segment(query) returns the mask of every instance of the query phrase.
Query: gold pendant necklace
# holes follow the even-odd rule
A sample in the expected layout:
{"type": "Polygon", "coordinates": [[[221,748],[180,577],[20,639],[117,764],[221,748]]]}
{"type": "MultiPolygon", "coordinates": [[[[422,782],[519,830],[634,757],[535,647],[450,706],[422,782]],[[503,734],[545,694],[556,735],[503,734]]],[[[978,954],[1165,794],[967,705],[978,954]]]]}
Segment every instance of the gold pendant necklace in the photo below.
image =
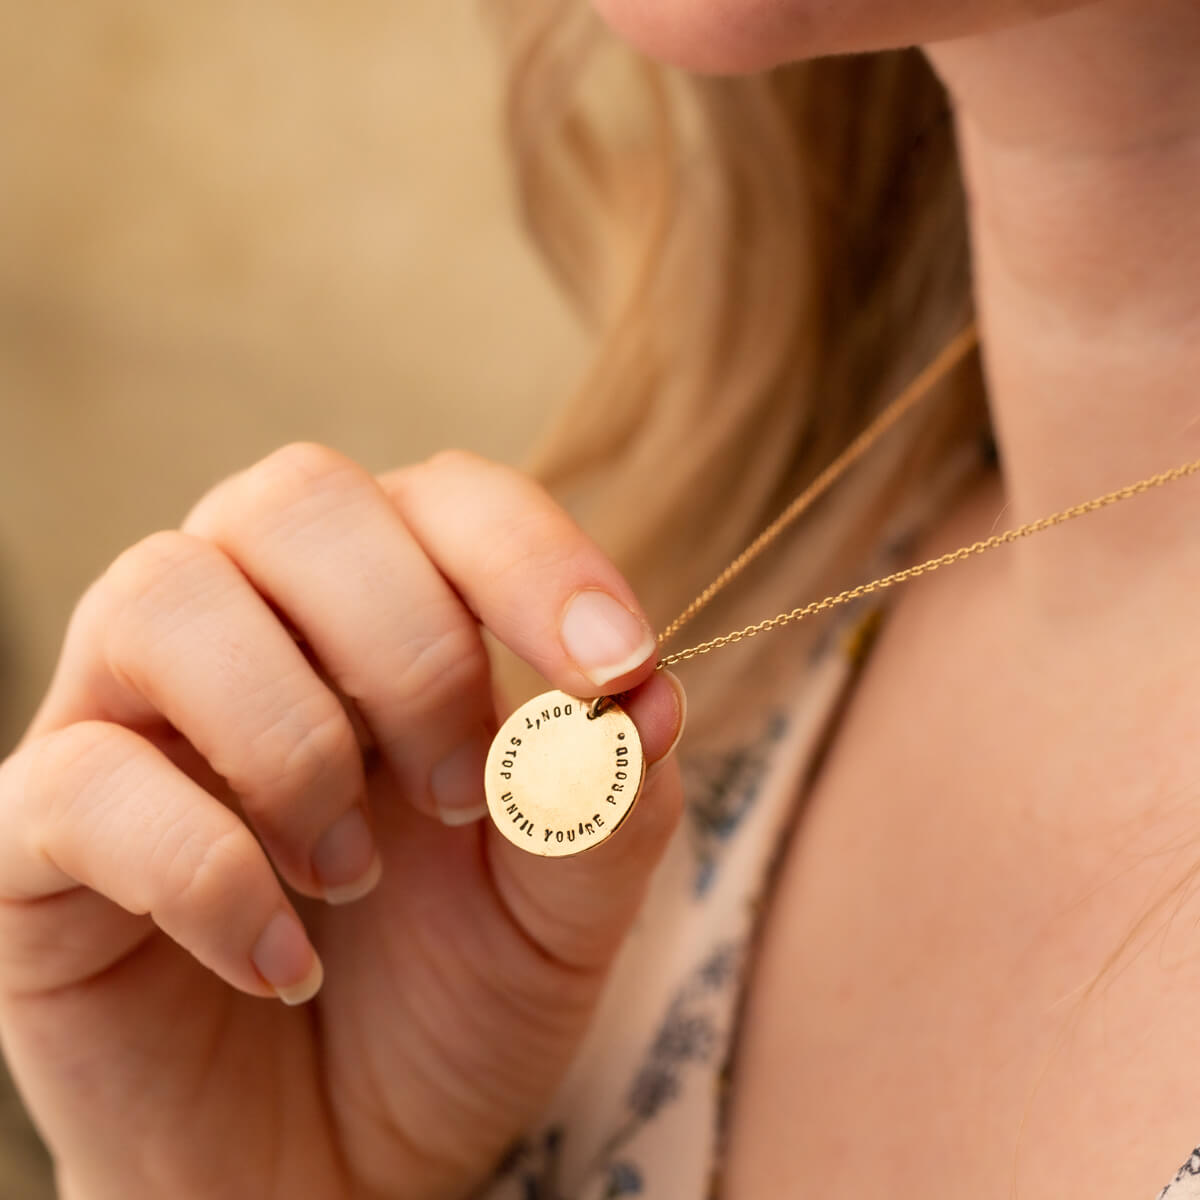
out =
{"type": "MultiPolygon", "coordinates": [[[[522,704],[503,724],[492,743],[485,768],[485,791],[490,817],[503,835],[522,849],[548,858],[578,854],[609,838],[629,814],[639,796],[646,769],[640,739],[631,719],[613,698],[581,699],[553,690],[522,704]]],[[[805,512],[900,419],[954,369],[978,343],[974,323],[955,337],[898,397],[657,637],[663,646],[805,512]]],[[[660,670],[888,588],[1199,472],[1200,458],[1035,521],[661,658],[655,668],[660,670]]]]}

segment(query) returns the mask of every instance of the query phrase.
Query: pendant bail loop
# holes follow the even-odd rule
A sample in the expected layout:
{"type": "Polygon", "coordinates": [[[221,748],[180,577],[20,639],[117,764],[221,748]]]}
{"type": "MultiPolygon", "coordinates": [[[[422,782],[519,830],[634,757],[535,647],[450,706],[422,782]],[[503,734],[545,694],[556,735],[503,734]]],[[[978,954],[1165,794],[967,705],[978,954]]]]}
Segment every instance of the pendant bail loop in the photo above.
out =
{"type": "Polygon", "coordinates": [[[600,696],[591,702],[588,708],[587,715],[587,720],[595,720],[613,705],[613,698],[609,696],[600,696]]]}

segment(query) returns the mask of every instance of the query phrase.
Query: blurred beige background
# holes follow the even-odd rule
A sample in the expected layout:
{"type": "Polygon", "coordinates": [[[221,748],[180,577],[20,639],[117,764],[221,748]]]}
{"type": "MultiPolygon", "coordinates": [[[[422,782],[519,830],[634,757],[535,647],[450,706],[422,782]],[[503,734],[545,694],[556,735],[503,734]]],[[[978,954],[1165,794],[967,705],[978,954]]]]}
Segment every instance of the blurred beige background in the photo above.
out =
{"type": "MultiPolygon", "coordinates": [[[[48,680],[66,620],[79,592],[123,548],[153,529],[174,525],[207,486],[291,439],[319,439],[378,471],[453,443],[512,461],[521,456],[547,407],[571,388],[585,353],[581,338],[514,226],[498,124],[499,67],[476,6],[437,0],[361,0],[349,5],[233,0],[171,5],[149,0],[96,0],[70,9],[0,0],[0,578],[0,757],[7,752],[48,680]]],[[[7,1098],[1,1098],[0,1197],[29,1200],[48,1195],[44,1159],[7,1098]]]]}

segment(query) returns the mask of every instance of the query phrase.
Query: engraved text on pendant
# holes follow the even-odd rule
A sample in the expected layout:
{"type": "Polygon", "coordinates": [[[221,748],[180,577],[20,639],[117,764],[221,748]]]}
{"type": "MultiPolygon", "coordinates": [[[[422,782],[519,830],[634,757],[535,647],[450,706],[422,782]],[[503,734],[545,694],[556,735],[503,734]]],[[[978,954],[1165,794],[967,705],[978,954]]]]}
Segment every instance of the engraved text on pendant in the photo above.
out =
{"type": "Polygon", "coordinates": [[[623,823],[638,796],[644,775],[644,758],[638,733],[630,717],[612,701],[597,718],[588,717],[592,703],[556,690],[540,695],[517,709],[501,727],[491,746],[485,770],[485,791],[491,819],[508,840],[532,853],[553,858],[577,854],[606,840],[623,823]]]}

